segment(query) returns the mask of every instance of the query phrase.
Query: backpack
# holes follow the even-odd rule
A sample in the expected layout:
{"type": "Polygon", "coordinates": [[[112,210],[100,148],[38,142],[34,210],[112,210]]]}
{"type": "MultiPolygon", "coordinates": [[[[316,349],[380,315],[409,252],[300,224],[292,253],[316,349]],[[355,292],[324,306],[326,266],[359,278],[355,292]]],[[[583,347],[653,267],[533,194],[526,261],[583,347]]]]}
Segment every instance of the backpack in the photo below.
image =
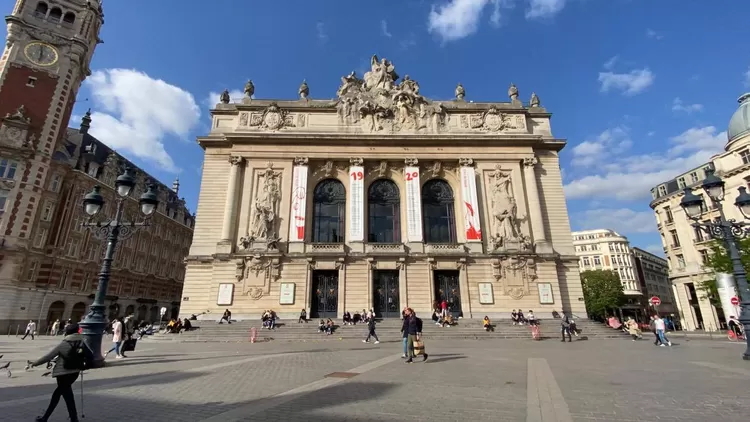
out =
{"type": "Polygon", "coordinates": [[[76,370],[83,371],[93,366],[94,356],[90,348],[81,340],[77,340],[73,341],[68,341],[70,348],[65,353],[61,355],[63,359],[63,367],[67,370],[76,370]]]}

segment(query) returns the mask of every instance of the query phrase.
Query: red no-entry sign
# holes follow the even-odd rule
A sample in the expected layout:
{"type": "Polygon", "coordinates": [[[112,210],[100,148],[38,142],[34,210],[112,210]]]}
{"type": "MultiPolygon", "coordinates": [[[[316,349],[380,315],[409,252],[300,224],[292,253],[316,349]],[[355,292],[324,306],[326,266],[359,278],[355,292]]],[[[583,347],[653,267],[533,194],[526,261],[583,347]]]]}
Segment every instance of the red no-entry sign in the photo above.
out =
{"type": "Polygon", "coordinates": [[[659,306],[661,303],[660,297],[654,296],[650,298],[650,303],[654,306],[659,306]]]}
{"type": "Polygon", "coordinates": [[[739,305],[739,301],[738,297],[735,296],[730,299],[730,303],[735,306],[739,305]]]}

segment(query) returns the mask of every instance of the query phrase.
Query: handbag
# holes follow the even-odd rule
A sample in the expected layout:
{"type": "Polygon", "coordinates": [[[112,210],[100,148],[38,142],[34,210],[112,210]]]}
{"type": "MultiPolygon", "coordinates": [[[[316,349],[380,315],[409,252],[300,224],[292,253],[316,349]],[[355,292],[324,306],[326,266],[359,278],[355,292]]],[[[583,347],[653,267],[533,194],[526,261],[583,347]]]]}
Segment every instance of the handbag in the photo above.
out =
{"type": "Polygon", "coordinates": [[[421,340],[415,340],[413,344],[414,352],[415,356],[425,355],[425,346],[423,341],[421,340]]]}
{"type": "Polygon", "coordinates": [[[133,338],[126,340],[123,344],[122,348],[122,352],[125,352],[134,351],[136,347],[137,339],[133,338]]]}

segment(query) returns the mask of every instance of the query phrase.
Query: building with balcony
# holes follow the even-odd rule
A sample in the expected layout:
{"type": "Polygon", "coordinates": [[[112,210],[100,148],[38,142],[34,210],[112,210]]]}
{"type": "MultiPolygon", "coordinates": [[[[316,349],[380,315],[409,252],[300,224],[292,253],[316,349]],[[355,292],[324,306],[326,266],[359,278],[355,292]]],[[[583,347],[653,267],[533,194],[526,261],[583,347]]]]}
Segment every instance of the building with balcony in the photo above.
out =
{"type": "Polygon", "coordinates": [[[643,294],[643,298],[642,305],[647,314],[656,312],[663,316],[672,316],[676,319],[679,319],[679,313],[675,305],[674,293],[669,278],[669,268],[667,260],[635,246],[632,250],[639,287],[643,294]],[[654,307],[649,300],[654,297],[658,297],[662,303],[658,306],[654,307]]]}
{"type": "MultiPolygon", "coordinates": [[[[706,196],[699,186],[707,174],[714,173],[724,181],[726,192],[722,210],[728,219],[745,220],[734,204],[737,194],[737,188],[750,185],[750,93],[739,97],[739,107],[730,120],[728,131],[728,139],[723,152],[712,157],[710,161],[660,184],[651,189],[653,199],[650,204],[656,215],[658,227],[669,264],[669,275],[677,305],[684,327],[689,330],[701,329],[713,331],[724,325],[725,317],[721,309],[711,305],[701,287],[703,282],[714,278],[714,274],[703,265],[709,257],[711,236],[692,226],[692,222],[680,206],[684,187],[691,187],[696,195],[706,196]]],[[[719,210],[707,197],[701,218],[702,222],[719,219],[719,210]]]]}
{"type": "Polygon", "coordinates": [[[561,179],[558,154],[566,143],[552,135],[549,115],[534,94],[527,105],[519,100],[518,88],[511,84],[508,102],[482,103],[465,101],[466,90],[458,84],[453,101],[434,101],[420,95],[418,83],[406,76],[400,82],[391,62],[373,57],[371,70],[361,79],[353,73],[342,78],[335,100],[310,99],[307,83],[300,85],[298,100],[255,100],[252,82],[245,87],[246,98],[233,101],[226,91],[212,113],[211,131],[197,141],[206,150],[194,239],[190,251],[181,307],[182,316],[231,308],[234,317],[255,320],[266,308],[291,318],[305,308],[312,317],[337,317],[348,311],[374,308],[378,317],[398,317],[406,305],[427,316],[436,301],[446,300],[452,313],[469,318],[487,315],[508,318],[511,309],[568,310],[586,316],[561,179]]]}
{"type": "Polygon", "coordinates": [[[638,282],[632,251],[627,237],[623,236],[612,230],[606,229],[589,230],[572,232],[573,243],[577,257],[580,271],[597,270],[609,270],[615,272],[620,278],[628,302],[622,307],[624,314],[641,317],[643,293],[638,282]]]}

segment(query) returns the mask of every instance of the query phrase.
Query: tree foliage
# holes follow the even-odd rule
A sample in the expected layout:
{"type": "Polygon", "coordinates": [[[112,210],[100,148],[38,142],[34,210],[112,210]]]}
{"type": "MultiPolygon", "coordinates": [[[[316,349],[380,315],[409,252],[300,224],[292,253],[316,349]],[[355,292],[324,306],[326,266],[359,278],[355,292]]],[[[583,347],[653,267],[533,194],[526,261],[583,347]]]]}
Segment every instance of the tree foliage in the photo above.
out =
{"type": "Polygon", "coordinates": [[[585,304],[588,315],[592,318],[602,318],[607,316],[609,312],[622,306],[626,300],[619,275],[613,271],[609,270],[589,270],[581,273],[582,282],[585,304]]]}
{"type": "MultiPolygon", "coordinates": [[[[709,244],[710,252],[707,260],[704,264],[704,268],[713,272],[714,274],[719,273],[726,273],[733,274],[733,266],[723,240],[715,239],[709,244]]],[[[716,278],[715,277],[697,284],[697,288],[703,293],[702,299],[708,299],[714,306],[721,306],[720,300],[718,294],[718,290],[716,278]]],[[[750,238],[746,238],[736,241],[743,266],[746,272],[750,274],[750,238]]]]}

